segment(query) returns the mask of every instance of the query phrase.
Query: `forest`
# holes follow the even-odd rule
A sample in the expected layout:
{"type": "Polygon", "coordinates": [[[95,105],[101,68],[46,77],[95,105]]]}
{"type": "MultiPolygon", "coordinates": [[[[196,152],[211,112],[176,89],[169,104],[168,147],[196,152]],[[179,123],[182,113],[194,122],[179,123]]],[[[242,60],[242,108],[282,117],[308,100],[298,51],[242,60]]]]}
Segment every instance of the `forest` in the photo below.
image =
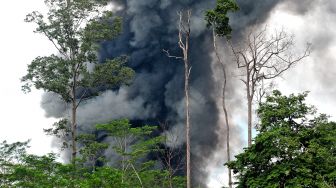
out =
{"type": "MultiPolygon", "coordinates": [[[[45,188],[205,188],[214,188],[209,182],[211,169],[222,168],[222,187],[255,188],[287,187],[336,188],[336,123],[331,115],[319,112],[318,106],[309,104],[310,91],[305,90],[292,94],[285,94],[277,84],[300,65],[307,63],[316,49],[314,41],[297,41],[295,36],[285,28],[276,28],[266,24],[266,19],[276,5],[290,1],[230,0],[65,0],[44,0],[46,12],[33,11],[21,19],[34,26],[34,35],[41,35],[57,51],[47,56],[38,56],[29,62],[24,75],[18,75],[22,92],[28,95],[37,90],[43,91],[41,106],[48,117],[58,119],[51,125],[44,125],[43,132],[52,138],[58,152],[39,155],[29,152],[31,140],[14,142],[0,141],[0,187],[45,188]]],[[[308,10],[296,9],[297,14],[308,10]]],[[[294,2],[295,6],[304,6],[294,2]]]]}

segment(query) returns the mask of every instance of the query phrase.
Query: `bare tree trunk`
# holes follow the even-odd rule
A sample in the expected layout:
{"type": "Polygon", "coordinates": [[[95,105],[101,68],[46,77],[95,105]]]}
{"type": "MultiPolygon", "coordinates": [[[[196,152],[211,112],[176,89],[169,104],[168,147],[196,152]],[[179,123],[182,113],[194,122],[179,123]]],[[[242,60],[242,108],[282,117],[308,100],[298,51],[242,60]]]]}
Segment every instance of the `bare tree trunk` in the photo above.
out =
{"type": "Polygon", "coordinates": [[[249,148],[252,144],[252,101],[251,97],[247,97],[248,103],[248,146],[249,148]]]}
{"type": "Polygon", "coordinates": [[[165,140],[163,143],[166,147],[170,144],[175,143],[161,151],[163,156],[158,157],[163,161],[161,162],[165,165],[168,172],[168,177],[167,177],[169,185],[169,188],[174,188],[174,183],[173,179],[175,174],[180,170],[183,163],[183,159],[179,156],[181,156],[182,149],[176,144],[180,137],[176,134],[172,133],[168,133],[169,127],[166,121],[165,123],[160,123],[160,127],[161,127],[164,133],[165,140]],[[173,164],[174,162],[176,165],[175,167],[173,164]]]}
{"type": "MultiPolygon", "coordinates": [[[[228,112],[226,106],[226,100],[225,96],[227,80],[225,65],[222,62],[222,66],[224,78],[222,94],[222,105],[225,117],[225,119],[227,131],[226,140],[227,138],[227,161],[230,162],[231,160],[230,154],[231,156],[230,147],[230,128],[228,116],[228,112]]],[[[229,168],[228,167],[229,184],[229,188],[232,188],[232,178],[231,169],[229,168]]]]}
{"type": "MultiPolygon", "coordinates": [[[[231,156],[230,149],[230,127],[229,123],[228,112],[226,106],[226,89],[227,81],[226,68],[224,62],[223,63],[218,52],[216,41],[216,34],[214,28],[213,31],[213,43],[216,56],[219,64],[221,65],[223,73],[223,78],[222,95],[222,106],[225,118],[225,122],[227,130],[226,132],[226,136],[227,144],[226,142],[227,152],[227,161],[230,162],[231,160],[230,154],[231,156]]],[[[230,188],[232,188],[232,175],[231,170],[232,169],[228,168],[229,187],[230,188]]]]}
{"type": "MultiPolygon", "coordinates": [[[[273,35],[267,35],[266,27],[260,31],[254,32],[251,31],[246,37],[242,46],[234,48],[230,42],[233,53],[235,56],[238,69],[244,69],[246,78],[240,80],[246,85],[246,95],[248,110],[248,146],[252,146],[252,108],[254,95],[256,95],[256,89],[262,87],[264,80],[271,80],[280,76],[289,69],[310,55],[310,44],[308,44],[302,55],[293,54],[294,42],[294,37],[289,35],[284,31],[277,32],[273,35]]],[[[263,97],[263,94],[259,97],[263,97]]]]}
{"type": "Polygon", "coordinates": [[[187,154],[186,152],[187,168],[187,188],[190,188],[191,186],[191,172],[190,153],[190,121],[189,102],[189,79],[190,69],[188,63],[188,59],[186,59],[185,62],[185,93],[186,101],[185,99],[186,111],[186,148],[187,154]]]}
{"type": "Polygon", "coordinates": [[[251,75],[251,70],[249,66],[251,65],[247,64],[246,67],[246,79],[244,83],[245,83],[246,87],[246,93],[247,107],[248,109],[247,114],[248,118],[247,116],[248,122],[247,120],[248,132],[248,146],[249,148],[252,144],[252,99],[251,95],[253,96],[254,94],[252,90],[251,92],[251,81],[253,85],[254,84],[250,77],[251,75]]]}
{"type": "Polygon", "coordinates": [[[185,103],[185,114],[186,118],[185,122],[186,134],[186,164],[187,184],[187,188],[191,188],[191,171],[190,142],[191,138],[190,133],[191,124],[190,126],[190,119],[189,98],[189,80],[190,76],[191,68],[188,55],[189,49],[189,42],[191,30],[190,29],[190,24],[191,12],[189,9],[187,12],[187,17],[185,20],[182,12],[178,12],[179,18],[179,26],[178,31],[179,39],[178,44],[183,53],[183,57],[176,56],[172,56],[170,55],[168,50],[163,50],[167,55],[169,58],[182,59],[183,59],[184,65],[184,77],[185,81],[184,85],[185,103]]]}
{"type": "MultiPolygon", "coordinates": [[[[246,92],[247,105],[248,109],[247,113],[248,117],[247,116],[248,122],[247,121],[248,130],[248,146],[249,148],[252,144],[252,104],[251,95],[250,76],[249,69],[248,69],[247,69],[246,92]]],[[[248,68],[248,66],[246,67],[248,68]]]]}
{"type": "Polygon", "coordinates": [[[186,169],[187,173],[187,188],[191,188],[191,170],[190,149],[190,121],[189,100],[189,81],[191,68],[189,65],[189,58],[188,56],[189,48],[190,28],[190,24],[191,10],[187,11],[187,18],[186,23],[183,23],[183,13],[179,14],[180,18],[179,29],[179,45],[183,52],[183,57],[185,72],[184,71],[185,75],[184,74],[185,80],[184,89],[185,95],[185,99],[186,131],[186,161],[187,165],[186,169]]]}

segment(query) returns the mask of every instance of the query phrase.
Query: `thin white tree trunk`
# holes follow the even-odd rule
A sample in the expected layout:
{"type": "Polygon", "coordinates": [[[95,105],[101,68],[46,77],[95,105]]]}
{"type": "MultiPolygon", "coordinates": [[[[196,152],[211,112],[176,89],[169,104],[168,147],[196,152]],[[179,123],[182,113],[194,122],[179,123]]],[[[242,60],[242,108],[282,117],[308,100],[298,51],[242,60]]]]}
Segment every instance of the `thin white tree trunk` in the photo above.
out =
{"type": "MultiPolygon", "coordinates": [[[[226,142],[227,152],[227,161],[230,162],[231,160],[230,154],[231,156],[230,149],[230,127],[229,123],[228,112],[226,106],[226,91],[227,79],[226,68],[224,62],[222,62],[220,56],[218,52],[216,41],[216,35],[214,29],[213,30],[213,43],[216,56],[219,64],[221,65],[223,74],[223,78],[222,95],[222,106],[225,118],[225,122],[227,130],[226,133],[226,138],[227,144],[226,142]]],[[[228,168],[229,187],[230,188],[232,188],[232,175],[231,170],[232,169],[228,168]]]]}

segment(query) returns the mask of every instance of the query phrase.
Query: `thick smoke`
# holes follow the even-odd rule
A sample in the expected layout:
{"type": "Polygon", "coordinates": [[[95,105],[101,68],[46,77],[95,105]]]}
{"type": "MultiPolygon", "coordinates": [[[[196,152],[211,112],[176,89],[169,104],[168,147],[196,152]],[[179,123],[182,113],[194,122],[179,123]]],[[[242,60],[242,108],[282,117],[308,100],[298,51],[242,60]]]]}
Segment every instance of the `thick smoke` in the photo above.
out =
{"type": "MultiPolygon", "coordinates": [[[[330,114],[333,110],[335,104],[333,103],[336,93],[336,88],[334,82],[336,79],[336,66],[335,62],[336,60],[335,55],[336,43],[335,39],[336,33],[334,29],[336,25],[335,21],[336,15],[336,3],[332,0],[318,0],[303,4],[294,6],[308,11],[294,11],[293,8],[289,8],[292,3],[288,2],[279,7],[279,11],[284,11],[291,15],[293,19],[298,19],[298,27],[293,26],[289,28],[293,33],[296,33],[297,42],[302,43],[307,41],[312,43],[312,52],[308,61],[300,65],[294,70],[288,73],[288,80],[286,80],[282,83],[282,87],[289,86],[290,92],[295,92],[310,91],[309,98],[310,99],[309,103],[315,104],[324,113],[330,114]]],[[[335,115],[332,119],[335,120],[335,115]]]]}
{"type": "MultiPolygon", "coordinates": [[[[81,105],[78,112],[78,120],[81,131],[90,131],[94,123],[99,123],[118,118],[127,118],[151,122],[166,121],[170,126],[170,131],[180,133],[179,145],[184,146],[184,108],[183,103],[184,99],[183,88],[184,79],[183,62],[166,57],[161,49],[167,49],[173,54],[180,56],[181,52],[177,44],[177,34],[178,11],[192,9],[192,32],[190,54],[192,69],[190,84],[191,85],[192,163],[193,183],[195,187],[199,185],[205,188],[208,175],[208,164],[210,160],[224,156],[225,130],[220,106],[221,74],[216,72],[217,68],[214,61],[211,34],[207,28],[204,19],[205,10],[215,7],[215,0],[117,0],[118,6],[123,8],[116,13],[124,18],[123,34],[116,40],[103,43],[100,53],[102,60],[125,54],[130,56],[130,66],[136,70],[136,77],[131,87],[123,87],[118,91],[106,91],[101,95],[81,105]]],[[[291,9],[299,14],[306,14],[312,4],[312,0],[305,0],[296,2],[307,2],[307,7],[298,6],[295,2],[288,0],[238,0],[240,11],[231,15],[231,24],[233,28],[234,41],[239,41],[240,37],[248,27],[263,24],[269,17],[272,11],[280,3],[286,3],[291,9]]],[[[55,96],[46,93],[42,107],[46,110],[48,116],[59,117],[68,113],[59,103],[49,100],[55,96]]],[[[232,81],[229,85],[229,107],[232,113],[238,112],[243,102],[237,89],[237,83],[232,81]]],[[[232,146],[240,147],[241,143],[240,129],[236,127],[232,131],[233,139],[232,146]]],[[[232,60],[226,57],[227,64],[232,60]]]]}

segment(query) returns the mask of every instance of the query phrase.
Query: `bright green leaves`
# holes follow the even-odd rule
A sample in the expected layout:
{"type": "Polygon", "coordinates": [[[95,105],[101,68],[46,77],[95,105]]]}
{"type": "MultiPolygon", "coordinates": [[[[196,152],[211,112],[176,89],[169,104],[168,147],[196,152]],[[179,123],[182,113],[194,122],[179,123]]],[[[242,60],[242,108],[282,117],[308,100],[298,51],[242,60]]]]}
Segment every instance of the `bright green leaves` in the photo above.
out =
{"type": "Polygon", "coordinates": [[[98,163],[105,163],[105,159],[104,154],[105,150],[110,146],[106,143],[104,143],[98,142],[96,136],[93,134],[82,134],[77,137],[77,140],[84,146],[80,149],[79,154],[80,152],[80,157],[78,160],[80,163],[89,166],[94,171],[95,171],[97,162],[98,163]]]}
{"type": "Polygon", "coordinates": [[[46,57],[37,57],[28,67],[28,73],[21,79],[25,84],[22,89],[29,92],[31,87],[59,94],[67,102],[76,97],[72,95],[73,89],[101,86],[106,85],[113,87],[126,83],[130,83],[134,73],[131,69],[126,67],[126,58],[117,58],[113,60],[109,60],[105,63],[97,65],[93,73],[89,73],[87,69],[87,63],[98,63],[97,53],[99,42],[106,40],[112,40],[120,34],[122,22],[120,17],[115,17],[111,11],[102,11],[107,4],[107,1],[86,1],[47,0],[45,2],[49,9],[48,15],[43,15],[36,11],[27,15],[25,21],[35,23],[37,26],[35,32],[40,33],[46,36],[59,52],[59,55],[53,55],[46,57]]]}
{"type": "Polygon", "coordinates": [[[151,185],[153,187],[165,187],[164,185],[168,183],[166,177],[167,172],[162,170],[153,170],[153,166],[154,166],[156,162],[150,160],[146,162],[145,158],[149,153],[158,151],[158,145],[162,142],[163,138],[160,136],[156,137],[152,137],[153,132],[157,127],[150,126],[132,127],[128,119],[122,119],[113,121],[107,124],[100,124],[96,126],[98,130],[107,132],[110,137],[115,141],[112,147],[117,154],[119,155],[120,159],[120,167],[123,175],[122,181],[125,182],[125,181],[129,182],[128,186],[133,187],[147,187],[147,185],[151,185]]]}
{"type": "Polygon", "coordinates": [[[109,136],[113,137],[116,143],[113,147],[118,154],[125,157],[126,162],[135,163],[139,159],[144,157],[151,152],[156,151],[158,144],[162,142],[163,138],[161,137],[156,137],[152,138],[148,137],[153,133],[153,131],[157,128],[152,126],[144,126],[133,128],[130,123],[128,119],[123,119],[117,120],[111,122],[107,124],[100,124],[96,126],[97,130],[106,131],[109,135],[109,136]]]}
{"type": "Polygon", "coordinates": [[[47,57],[38,57],[34,60],[32,62],[28,67],[28,73],[20,80],[26,84],[22,87],[24,91],[29,92],[32,85],[37,89],[42,89],[48,92],[52,92],[60,94],[66,102],[70,99],[69,92],[70,88],[68,87],[68,83],[72,75],[69,66],[71,66],[70,62],[62,58],[58,57],[54,55],[47,57]]]}
{"type": "Polygon", "coordinates": [[[130,84],[132,79],[134,75],[134,71],[130,68],[126,67],[127,58],[125,57],[122,57],[111,60],[107,60],[104,64],[100,64],[96,65],[93,72],[89,75],[90,77],[91,85],[102,85],[111,87],[116,86],[118,86],[122,84],[130,84]]]}
{"type": "Polygon", "coordinates": [[[273,95],[266,98],[266,102],[261,104],[258,110],[258,115],[261,120],[261,124],[258,130],[262,132],[267,129],[271,129],[274,122],[277,122],[276,126],[280,126],[278,125],[294,128],[293,125],[297,125],[296,128],[298,129],[300,128],[298,124],[305,120],[305,115],[312,115],[314,108],[309,106],[304,103],[305,98],[307,95],[307,93],[299,94],[298,96],[290,95],[289,97],[285,96],[282,96],[280,92],[276,90],[277,91],[273,91],[273,95]]]}
{"type": "MultiPolygon", "coordinates": [[[[123,84],[129,84],[133,77],[134,71],[126,66],[126,58],[118,58],[98,64],[98,52],[100,43],[107,40],[112,40],[120,34],[122,22],[120,17],[115,17],[111,11],[105,11],[108,1],[104,0],[88,1],[90,0],[44,0],[48,8],[48,13],[44,15],[36,11],[27,15],[25,21],[37,24],[35,32],[42,34],[51,42],[58,51],[58,54],[45,57],[37,57],[28,67],[28,73],[21,79],[24,84],[22,88],[24,92],[29,92],[31,87],[58,94],[66,103],[71,104],[71,121],[68,125],[71,133],[71,144],[66,143],[64,146],[71,146],[73,162],[77,157],[77,129],[79,125],[77,123],[77,110],[82,101],[89,98],[88,90],[95,87],[116,88],[123,84]],[[89,63],[96,64],[93,71],[88,71],[89,63]]],[[[55,133],[58,135],[59,126],[48,130],[49,133],[55,133]]]]}
{"type": "Polygon", "coordinates": [[[110,40],[114,38],[120,34],[121,30],[122,21],[120,17],[114,17],[112,12],[108,11],[107,11],[102,14],[104,15],[100,17],[92,20],[87,25],[83,31],[83,41],[91,41],[98,42],[106,40],[110,40]]]}
{"type": "Polygon", "coordinates": [[[6,141],[3,141],[0,145],[0,187],[5,187],[3,188],[11,187],[11,179],[11,175],[13,172],[14,164],[19,162],[22,160],[22,156],[26,155],[26,149],[28,146],[28,142],[30,141],[24,142],[7,143],[6,141]]]}
{"type": "Polygon", "coordinates": [[[266,102],[261,104],[258,113],[261,120],[259,129],[260,133],[256,137],[254,143],[242,153],[236,156],[236,160],[227,164],[237,175],[238,181],[238,187],[285,187],[323,187],[336,184],[336,123],[328,121],[325,115],[309,120],[314,114],[314,109],[304,103],[307,93],[296,95],[284,96],[278,91],[274,91],[272,96],[267,97],[266,102]]]}
{"type": "Polygon", "coordinates": [[[47,188],[58,187],[81,188],[104,187],[126,187],[120,182],[121,174],[119,170],[114,168],[106,167],[96,168],[95,172],[83,167],[76,167],[76,168],[72,165],[68,165],[62,164],[56,161],[56,156],[52,154],[42,156],[30,155],[23,155],[21,162],[12,165],[10,173],[7,173],[6,175],[7,184],[4,184],[3,181],[0,181],[0,187],[17,187],[38,188],[42,187],[47,188]]]}
{"type": "MultiPolygon", "coordinates": [[[[95,134],[86,134],[78,135],[77,140],[82,146],[75,164],[64,164],[57,162],[57,157],[54,153],[42,156],[30,155],[26,153],[27,142],[22,143],[20,142],[9,144],[6,142],[0,143],[0,187],[8,188],[11,187],[21,187],[36,188],[43,187],[48,188],[54,187],[85,188],[100,187],[123,188],[146,187],[160,188],[171,187],[181,188],[185,187],[185,178],[182,176],[176,176],[169,180],[169,171],[156,168],[157,161],[151,160],[146,160],[146,155],[150,154],[155,154],[159,149],[159,145],[164,139],[160,136],[155,137],[153,133],[157,128],[152,126],[133,127],[127,119],[123,119],[113,121],[107,124],[96,125],[101,135],[104,131],[114,142],[98,142],[95,134]],[[108,147],[119,155],[120,165],[112,167],[107,164],[104,158],[104,153],[108,147]],[[98,168],[97,163],[104,165],[98,168]]],[[[62,128],[62,124],[67,122],[61,120],[58,125],[60,125],[60,132],[63,132],[62,128]]]]}
{"type": "Polygon", "coordinates": [[[237,11],[239,8],[235,1],[233,0],[217,0],[216,7],[212,10],[210,10],[206,12],[206,16],[207,26],[209,27],[213,27],[215,32],[218,36],[225,37],[230,37],[232,29],[231,28],[229,24],[229,20],[228,13],[231,12],[237,11]]]}

